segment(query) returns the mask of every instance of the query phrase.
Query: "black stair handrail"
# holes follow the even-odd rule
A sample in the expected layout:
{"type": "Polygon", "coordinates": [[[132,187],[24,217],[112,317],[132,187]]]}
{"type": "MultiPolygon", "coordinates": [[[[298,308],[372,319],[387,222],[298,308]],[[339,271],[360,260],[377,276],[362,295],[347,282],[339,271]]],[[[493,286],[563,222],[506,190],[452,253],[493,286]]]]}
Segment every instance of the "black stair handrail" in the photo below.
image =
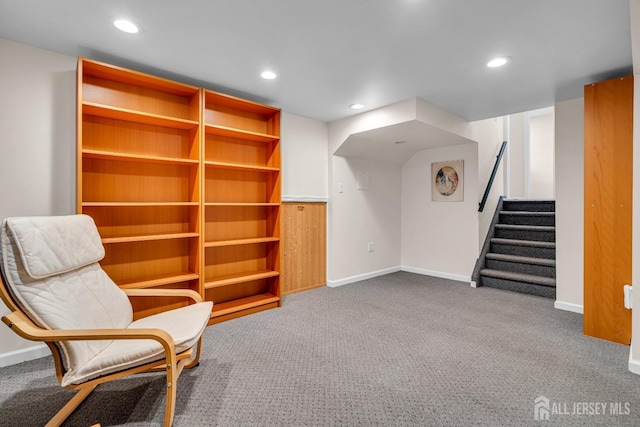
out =
{"type": "Polygon", "coordinates": [[[496,159],[490,178],[479,206],[478,212],[483,212],[484,208],[494,181],[497,171],[504,153],[507,144],[507,140],[503,141],[496,159]]]}

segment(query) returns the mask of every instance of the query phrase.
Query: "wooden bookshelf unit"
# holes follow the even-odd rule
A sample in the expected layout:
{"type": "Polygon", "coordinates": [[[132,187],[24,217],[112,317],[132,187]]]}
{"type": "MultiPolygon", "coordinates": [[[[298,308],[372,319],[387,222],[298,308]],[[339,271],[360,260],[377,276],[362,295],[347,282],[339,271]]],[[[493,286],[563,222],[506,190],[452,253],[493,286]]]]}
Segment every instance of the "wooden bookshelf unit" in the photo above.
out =
{"type": "MultiPolygon", "coordinates": [[[[93,217],[103,238],[106,255],[101,265],[114,281],[123,288],[159,287],[192,289],[214,302],[211,324],[280,305],[280,228],[281,184],[279,144],[280,110],[264,105],[79,57],[78,68],[78,120],[77,211],[93,217]]],[[[150,314],[175,306],[177,302],[164,297],[144,306],[134,301],[135,314],[150,314]]]]}
{"type": "Polygon", "coordinates": [[[205,90],[203,118],[204,132],[204,239],[204,281],[205,299],[214,301],[213,323],[248,313],[280,305],[280,214],[281,196],[279,135],[280,111],[274,108],[205,90]]]}

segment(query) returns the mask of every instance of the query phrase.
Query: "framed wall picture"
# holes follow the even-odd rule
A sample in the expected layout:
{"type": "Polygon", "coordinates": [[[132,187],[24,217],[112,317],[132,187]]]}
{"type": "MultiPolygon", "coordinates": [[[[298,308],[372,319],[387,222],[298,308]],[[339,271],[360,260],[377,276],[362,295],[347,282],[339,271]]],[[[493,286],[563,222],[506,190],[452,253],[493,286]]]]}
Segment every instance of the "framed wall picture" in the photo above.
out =
{"type": "Polygon", "coordinates": [[[432,201],[445,202],[450,202],[463,201],[464,191],[464,173],[463,160],[457,160],[455,161],[437,162],[432,164],[431,173],[432,201]]]}

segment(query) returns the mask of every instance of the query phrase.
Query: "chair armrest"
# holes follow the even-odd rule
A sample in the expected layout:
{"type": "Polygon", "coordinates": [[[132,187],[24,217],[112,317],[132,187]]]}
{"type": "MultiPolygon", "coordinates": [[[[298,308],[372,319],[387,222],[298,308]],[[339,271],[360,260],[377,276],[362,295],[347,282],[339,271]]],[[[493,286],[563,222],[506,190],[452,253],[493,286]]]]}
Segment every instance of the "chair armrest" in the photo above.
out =
{"type": "Polygon", "coordinates": [[[128,297],[159,297],[166,296],[170,297],[172,296],[177,297],[181,296],[190,298],[195,302],[202,302],[202,297],[196,292],[192,290],[184,289],[160,289],[147,288],[143,289],[122,289],[128,297]]]}
{"type": "Polygon", "coordinates": [[[2,321],[15,332],[22,337],[34,341],[43,341],[47,342],[80,340],[78,341],[95,340],[145,339],[155,340],[160,343],[164,348],[168,359],[171,354],[175,355],[175,345],[173,339],[166,331],[155,328],[113,329],[83,329],[51,330],[39,327],[21,312],[15,311],[2,317],[2,321]]]}

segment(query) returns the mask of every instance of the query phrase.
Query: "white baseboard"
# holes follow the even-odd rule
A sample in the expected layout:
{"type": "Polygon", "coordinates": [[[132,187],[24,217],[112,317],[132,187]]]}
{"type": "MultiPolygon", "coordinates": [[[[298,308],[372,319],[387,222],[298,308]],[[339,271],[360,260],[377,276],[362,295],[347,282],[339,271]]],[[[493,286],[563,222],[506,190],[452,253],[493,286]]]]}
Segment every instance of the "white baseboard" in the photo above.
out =
{"type": "Polygon", "coordinates": [[[0,367],[10,366],[15,364],[44,357],[51,355],[51,351],[45,343],[30,347],[16,350],[0,354],[0,367]]]}
{"type": "Polygon", "coordinates": [[[376,277],[400,271],[402,267],[398,266],[371,272],[354,276],[349,277],[337,280],[327,280],[327,286],[332,287],[336,287],[376,277]]]}
{"type": "Polygon", "coordinates": [[[457,281],[469,283],[471,282],[471,277],[469,276],[460,275],[430,270],[417,268],[406,266],[402,266],[400,270],[404,271],[424,275],[429,276],[447,279],[457,281]]]}
{"type": "Polygon", "coordinates": [[[554,304],[554,308],[558,309],[577,313],[582,314],[584,314],[584,307],[581,305],[570,303],[555,300],[554,304]]]}
{"type": "Polygon", "coordinates": [[[349,277],[337,280],[327,280],[327,286],[332,287],[336,287],[388,274],[400,271],[404,271],[412,273],[435,277],[470,283],[472,278],[469,276],[459,275],[436,271],[416,268],[405,266],[398,266],[385,269],[349,277]]]}
{"type": "Polygon", "coordinates": [[[640,360],[636,360],[632,359],[632,346],[630,349],[628,367],[629,371],[635,374],[640,375],[640,360]]]}

